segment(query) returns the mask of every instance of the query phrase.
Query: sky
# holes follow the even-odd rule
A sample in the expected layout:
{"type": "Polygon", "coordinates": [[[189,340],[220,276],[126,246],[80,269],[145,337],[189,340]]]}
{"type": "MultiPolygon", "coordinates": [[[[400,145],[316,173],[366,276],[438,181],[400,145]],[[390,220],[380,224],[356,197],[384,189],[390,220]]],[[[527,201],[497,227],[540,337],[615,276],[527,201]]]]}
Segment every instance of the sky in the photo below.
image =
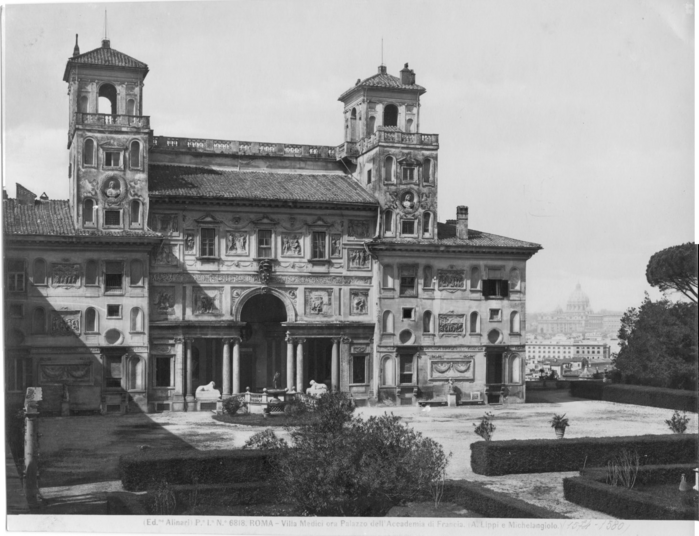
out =
{"type": "Polygon", "coordinates": [[[396,75],[407,61],[427,93],[421,99],[421,132],[439,134],[439,220],[455,218],[456,205],[468,205],[471,228],[541,244],[544,248],[527,263],[528,311],[543,312],[564,304],[579,282],[595,309],[623,310],[640,304],[646,291],[655,299],[661,295],[647,284],[644,269],[653,252],[695,239],[694,132],[694,13],[686,0],[645,1],[609,0],[309,1],[247,0],[243,1],[8,5],[5,12],[3,94],[3,184],[14,198],[16,182],[56,200],[68,198],[68,101],[63,72],[78,33],[81,53],[100,47],[104,32],[104,9],[108,9],[108,32],[112,47],[149,64],[144,90],[144,115],[149,115],[155,135],[327,145],[339,145],[343,134],[342,105],[336,98],[357,81],[375,74],[382,57],[390,73],[396,75]]]}

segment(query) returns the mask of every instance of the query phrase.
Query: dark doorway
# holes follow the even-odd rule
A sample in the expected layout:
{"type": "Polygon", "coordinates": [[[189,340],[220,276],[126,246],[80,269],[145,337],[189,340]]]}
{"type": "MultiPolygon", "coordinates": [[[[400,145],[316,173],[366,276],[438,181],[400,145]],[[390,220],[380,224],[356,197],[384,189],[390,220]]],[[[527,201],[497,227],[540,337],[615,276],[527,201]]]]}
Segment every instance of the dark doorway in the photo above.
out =
{"type": "Polygon", "coordinates": [[[503,351],[488,351],[486,354],[486,384],[501,384],[503,381],[503,365],[502,360],[503,351]]]}
{"type": "Polygon", "coordinates": [[[272,387],[274,374],[279,372],[281,382],[280,387],[286,387],[286,365],[284,333],[281,323],[287,321],[286,309],[284,303],[277,297],[272,294],[260,294],[253,297],[243,305],[240,320],[247,323],[248,331],[250,336],[242,343],[240,369],[241,391],[248,387],[253,391],[260,391],[266,387],[272,387]]]}
{"type": "Polygon", "coordinates": [[[328,338],[308,338],[306,344],[307,357],[305,364],[304,378],[306,379],[306,384],[304,390],[310,387],[310,381],[313,380],[318,383],[324,383],[330,391],[332,385],[331,374],[332,348],[332,339],[328,338]]]}

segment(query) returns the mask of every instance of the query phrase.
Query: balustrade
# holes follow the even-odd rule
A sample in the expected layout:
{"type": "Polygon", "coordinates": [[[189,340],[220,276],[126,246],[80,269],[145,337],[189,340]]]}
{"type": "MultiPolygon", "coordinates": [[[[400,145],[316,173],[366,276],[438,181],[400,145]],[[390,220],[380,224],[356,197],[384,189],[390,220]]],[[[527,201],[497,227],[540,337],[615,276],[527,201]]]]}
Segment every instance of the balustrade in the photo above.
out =
{"type": "Polygon", "coordinates": [[[150,120],[149,116],[119,115],[92,113],[86,113],[80,112],[76,114],[75,124],[87,125],[127,127],[150,128],[150,120]]]}
{"type": "Polygon", "coordinates": [[[242,141],[212,140],[188,138],[175,138],[156,135],[153,139],[153,147],[163,150],[177,150],[195,152],[252,155],[258,154],[298,158],[299,157],[307,157],[335,159],[336,148],[327,146],[290,144],[242,141]]]}

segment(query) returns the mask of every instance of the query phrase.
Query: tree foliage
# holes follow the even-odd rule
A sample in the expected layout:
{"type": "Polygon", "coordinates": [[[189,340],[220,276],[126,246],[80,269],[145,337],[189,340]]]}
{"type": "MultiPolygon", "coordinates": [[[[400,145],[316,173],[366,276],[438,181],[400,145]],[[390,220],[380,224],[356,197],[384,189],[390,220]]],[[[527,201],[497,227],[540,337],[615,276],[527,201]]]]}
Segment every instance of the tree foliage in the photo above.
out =
{"type": "Polygon", "coordinates": [[[664,249],[651,256],[646,269],[646,276],[648,283],[662,291],[679,291],[695,303],[698,299],[697,286],[697,246],[689,242],[684,244],[664,249]]]}
{"type": "Polygon", "coordinates": [[[653,303],[647,295],[640,308],[629,308],[623,316],[619,333],[620,351],[614,357],[614,363],[624,382],[634,384],[683,389],[696,389],[697,380],[697,304],[681,302],[673,303],[665,299],[653,303]]]}

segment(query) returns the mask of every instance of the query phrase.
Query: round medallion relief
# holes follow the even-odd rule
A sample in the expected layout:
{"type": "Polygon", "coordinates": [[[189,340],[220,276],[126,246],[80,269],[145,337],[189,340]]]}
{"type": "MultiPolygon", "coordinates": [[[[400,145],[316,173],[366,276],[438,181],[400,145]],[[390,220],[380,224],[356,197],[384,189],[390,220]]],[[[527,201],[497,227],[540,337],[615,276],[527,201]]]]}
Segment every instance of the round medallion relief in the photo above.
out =
{"type": "Polygon", "coordinates": [[[107,205],[116,205],[121,203],[124,199],[127,193],[124,180],[120,175],[110,175],[105,177],[102,183],[100,190],[102,197],[107,205]]]}
{"type": "Polygon", "coordinates": [[[405,190],[400,196],[400,206],[403,212],[407,213],[411,213],[415,212],[418,208],[417,195],[413,190],[405,190]]]}

